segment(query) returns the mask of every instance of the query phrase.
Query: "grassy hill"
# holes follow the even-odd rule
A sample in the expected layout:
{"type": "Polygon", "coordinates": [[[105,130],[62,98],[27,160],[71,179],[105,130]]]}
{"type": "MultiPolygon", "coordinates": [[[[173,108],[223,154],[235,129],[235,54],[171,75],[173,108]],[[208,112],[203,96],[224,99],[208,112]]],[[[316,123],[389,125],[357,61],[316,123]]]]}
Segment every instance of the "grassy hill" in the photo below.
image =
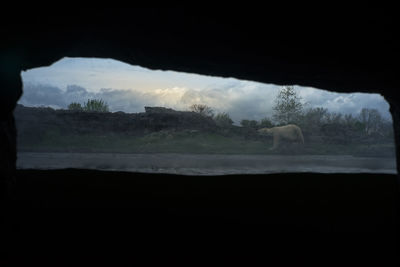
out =
{"type": "Polygon", "coordinates": [[[277,151],[270,151],[272,144],[272,138],[258,135],[254,129],[235,126],[228,128],[223,128],[216,126],[212,119],[192,112],[182,112],[163,109],[144,113],[128,114],[120,112],[110,113],[94,113],[65,111],[46,108],[31,108],[19,106],[15,113],[18,131],[18,151],[43,152],[99,152],[122,153],[191,153],[214,154],[279,154],[342,155],[394,157],[394,144],[389,142],[385,143],[354,143],[342,144],[326,142],[326,139],[309,136],[305,136],[306,145],[302,146],[298,144],[284,143],[277,151]]]}

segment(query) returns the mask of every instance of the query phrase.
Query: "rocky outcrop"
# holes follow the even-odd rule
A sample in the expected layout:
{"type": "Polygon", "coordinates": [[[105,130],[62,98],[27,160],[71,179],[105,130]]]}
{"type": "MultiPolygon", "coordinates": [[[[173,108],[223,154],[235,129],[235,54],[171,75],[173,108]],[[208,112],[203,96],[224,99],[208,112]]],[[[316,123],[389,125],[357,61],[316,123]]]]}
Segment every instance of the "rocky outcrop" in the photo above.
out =
{"type": "Polygon", "coordinates": [[[145,108],[145,112],[150,114],[151,113],[175,113],[178,112],[174,110],[169,108],[161,107],[150,107],[146,106],[145,108]]]}
{"type": "Polygon", "coordinates": [[[56,110],[49,108],[26,107],[18,105],[14,112],[19,136],[26,138],[39,138],[46,132],[53,131],[57,131],[63,134],[86,134],[90,133],[99,134],[106,134],[110,133],[134,135],[148,132],[166,130],[188,130],[211,131],[217,127],[212,118],[206,117],[194,112],[178,111],[160,107],[146,107],[146,113],[140,113],[108,112],[107,113],[74,111],[66,110],[56,110]]]}

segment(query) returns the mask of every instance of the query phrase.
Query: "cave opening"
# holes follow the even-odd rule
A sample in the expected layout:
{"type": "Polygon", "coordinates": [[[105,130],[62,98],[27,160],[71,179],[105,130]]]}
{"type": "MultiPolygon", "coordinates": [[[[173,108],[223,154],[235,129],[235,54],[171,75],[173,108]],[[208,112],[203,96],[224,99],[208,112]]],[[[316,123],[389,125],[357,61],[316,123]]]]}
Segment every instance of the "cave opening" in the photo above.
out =
{"type": "Polygon", "coordinates": [[[23,94],[14,113],[18,130],[18,155],[17,168],[22,169],[54,169],[71,168],[194,175],[253,174],[291,172],[356,173],[381,173],[396,174],[396,163],[393,124],[388,104],[380,94],[329,92],[311,87],[293,86],[280,86],[230,78],[225,78],[170,71],[152,70],[110,59],[90,58],[70,58],[66,57],[50,66],[33,69],[22,72],[23,94]],[[294,125],[299,128],[300,134],[286,125],[294,125]],[[264,129],[273,129],[282,133],[267,133],[264,129]]]}
{"type": "MultiPolygon", "coordinates": [[[[20,105],[13,111],[22,90],[21,71],[48,65],[66,55],[70,57],[105,57],[152,68],[237,78],[280,85],[310,86],[336,92],[356,92],[379,93],[390,103],[397,153],[399,161],[400,106],[397,69],[399,59],[395,8],[332,6],[317,10],[306,7],[280,10],[271,8],[246,9],[242,5],[235,10],[217,9],[213,7],[135,9],[125,8],[74,7],[67,11],[50,12],[44,8],[7,9],[8,16],[3,16],[2,43],[0,55],[1,163],[1,194],[14,196],[10,213],[2,212],[1,222],[3,247],[0,260],[3,265],[31,265],[37,263],[52,266],[97,262],[114,266],[120,261],[144,265],[218,265],[294,265],[333,266],[345,263],[352,265],[397,266],[397,255],[399,196],[399,178],[397,174],[369,173],[300,173],[203,176],[111,171],[104,163],[101,170],[73,169],[42,170],[21,168],[15,170],[17,156],[15,139],[18,135],[18,151],[37,141],[44,147],[38,138],[25,139],[18,112],[24,112],[20,105]],[[109,207],[126,209],[104,209],[109,207]]],[[[48,108],[20,103],[29,107],[25,112],[26,116],[47,118],[68,112],[68,102],[63,107],[56,104],[48,108]]],[[[57,129],[49,133],[52,144],[60,134],[71,135],[72,126],[64,132],[57,129]]],[[[122,109],[118,108],[108,113],[83,114],[91,117],[104,119],[122,109]]],[[[77,85],[89,91],[89,86],[71,81],[61,89],[67,91],[67,85],[77,85]]],[[[77,98],[75,108],[86,106],[88,99],[77,98]]],[[[367,143],[368,152],[377,155],[377,147],[367,143]]],[[[89,146],[97,138],[88,138],[80,143],[89,146]]],[[[272,145],[272,139],[266,139],[262,142],[268,150],[272,145]]],[[[368,167],[375,165],[374,157],[368,156],[368,167]]],[[[377,157],[391,162],[392,156],[381,156],[377,157]]],[[[59,90],[51,90],[44,97],[53,95],[59,90]]],[[[344,96],[336,102],[348,103],[344,96]]],[[[97,102],[90,102],[90,106],[103,106],[97,102]]],[[[372,103],[363,108],[377,109],[372,103]]],[[[77,86],[71,90],[86,93],[77,86]]],[[[143,105],[137,113],[146,113],[143,105]]],[[[343,136],[331,135],[336,141],[343,136]]],[[[73,158],[73,146],[68,153],[73,158]]],[[[305,132],[306,145],[310,142],[305,132]]]]}

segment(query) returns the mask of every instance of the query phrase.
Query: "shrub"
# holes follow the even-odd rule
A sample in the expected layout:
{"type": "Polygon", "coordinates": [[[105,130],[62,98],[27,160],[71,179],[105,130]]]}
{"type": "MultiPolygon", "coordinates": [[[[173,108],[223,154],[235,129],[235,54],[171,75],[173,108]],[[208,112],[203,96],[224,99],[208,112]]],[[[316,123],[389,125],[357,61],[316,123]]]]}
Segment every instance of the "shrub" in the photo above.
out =
{"type": "Polygon", "coordinates": [[[227,128],[232,126],[233,122],[228,113],[223,112],[218,114],[214,117],[214,120],[218,126],[227,128]]]}
{"type": "Polygon", "coordinates": [[[256,129],[258,126],[258,122],[255,120],[245,120],[247,119],[243,120],[240,122],[241,126],[247,128],[251,128],[256,129]]]}
{"type": "Polygon", "coordinates": [[[68,105],[68,110],[80,111],[84,110],[83,109],[80,103],[72,102],[72,103],[68,105]]]}
{"type": "Polygon", "coordinates": [[[274,126],[271,120],[267,117],[265,118],[264,118],[260,121],[259,126],[261,128],[270,128],[274,126]]]}
{"type": "Polygon", "coordinates": [[[95,112],[109,112],[109,108],[107,104],[103,100],[91,99],[93,100],[88,100],[83,107],[84,111],[95,112]]]}

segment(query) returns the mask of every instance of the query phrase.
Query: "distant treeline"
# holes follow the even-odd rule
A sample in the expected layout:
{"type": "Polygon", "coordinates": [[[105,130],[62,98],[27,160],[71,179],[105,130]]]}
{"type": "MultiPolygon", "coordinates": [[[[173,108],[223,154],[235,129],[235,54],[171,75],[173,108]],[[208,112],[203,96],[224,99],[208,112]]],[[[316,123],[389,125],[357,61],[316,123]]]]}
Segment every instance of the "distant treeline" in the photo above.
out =
{"type": "Polygon", "coordinates": [[[284,125],[291,123],[298,125],[302,130],[304,135],[308,142],[320,142],[336,144],[363,143],[394,142],[393,127],[391,121],[384,119],[376,109],[363,108],[358,117],[351,114],[346,114],[331,112],[324,108],[311,108],[300,114],[294,119],[286,123],[275,122],[268,118],[259,121],[253,120],[241,120],[241,126],[250,129],[257,129],[267,127],[267,128],[284,125]]]}
{"type": "MultiPolygon", "coordinates": [[[[281,90],[275,102],[274,113],[270,116],[258,121],[245,119],[240,122],[241,126],[247,129],[252,130],[267,127],[267,128],[290,124],[296,124],[301,128],[306,139],[306,141],[314,143],[345,144],[357,143],[359,144],[378,143],[394,143],[393,128],[391,121],[384,118],[377,109],[363,108],[358,115],[346,114],[331,112],[327,109],[322,107],[304,108],[300,98],[296,93],[293,87],[287,86],[281,90]]],[[[228,129],[233,127],[233,122],[228,113],[220,113],[213,117],[219,127],[228,129]]]]}
{"type": "MultiPolygon", "coordinates": [[[[208,118],[212,118],[223,134],[234,134],[245,135],[247,138],[256,137],[256,130],[262,128],[268,128],[290,124],[296,124],[302,129],[305,139],[309,143],[342,144],[361,144],[394,143],[393,128],[391,121],[383,117],[377,109],[363,108],[358,115],[346,114],[335,112],[330,112],[327,108],[319,107],[306,108],[299,96],[292,86],[285,86],[280,91],[275,101],[274,112],[269,117],[267,116],[259,121],[255,120],[243,119],[240,123],[242,130],[233,125],[233,121],[228,113],[224,112],[215,114],[212,108],[204,104],[195,104],[189,107],[189,110],[208,118]]],[[[71,103],[68,108],[70,110],[96,112],[108,112],[108,104],[100,100],[89,100],[82,106],[77,103],[71,103]]]]}
{"type": "MultiPolygon", "coordinates": [[[[350,114],[346,114],[331,112],[327,109],[322,107],[314,107],[306,109],[300,97],[292,86],[284,86],[280,91],[275,101],[274,112],[271,117],[266,117],[260,121],[244,119],[239,123],[242,127],[247,129],[247,136],[254,134],[251,130],[267,127],[267,128],[290,124],[297,124],[302,130],[304,135],[308,142],[339,144],[362,143],[393,142],[393,133],[392,122],[383,118],[379,111],[375,109],[363,108],[357,116],[350,114]]],[[[189,110],[214,120],[216,125],[228,132],[237,133],[246,133],[246,131],[242,131],[234,130],[233,122],[228,113],[223,112],[215,115],[212,108],[204,104],[195,104],[189,107],[189,110]]],[[[109,112],[108,104],[101,100],[93,99],[87,101],[82,107],[80,103],[72,103],[68,106],[68,110],[94,112],[109,112]]]]}

